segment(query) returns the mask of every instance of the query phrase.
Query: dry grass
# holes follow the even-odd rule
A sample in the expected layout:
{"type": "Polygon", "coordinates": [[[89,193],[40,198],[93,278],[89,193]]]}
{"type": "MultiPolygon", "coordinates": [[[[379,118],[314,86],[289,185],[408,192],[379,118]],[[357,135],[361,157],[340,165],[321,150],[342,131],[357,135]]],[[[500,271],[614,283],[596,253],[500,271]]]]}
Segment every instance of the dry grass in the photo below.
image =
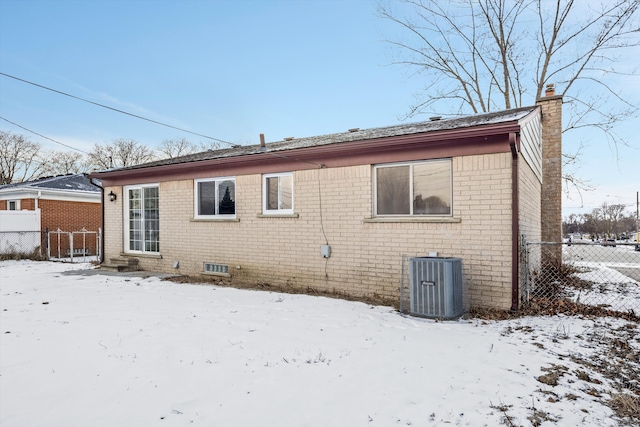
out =
{"type": "Polygon", "coordinates": [[[12,252],[0,254],[0,261],[9,260],[23,260],[27,259],[31,260],[40,261],[46,260],[46,256],[40,253],[40,248],[36,248],[33,252],[29,253],[21,252],[12,252]]]}
{"type": "Polygon", "coordinates": [[[397,302],[388,298],[385,298],[375,294],[367,296],[355,296],[336,289],[330,290],[322,290],[300,284],[288,283],[284,285],[274,285],[267,282],[247,282],[227,279],[223,279],[213,276],[194,276],[182,275],[184,276],[170,277],[162,279],[179,283],[196,283],[241,289],[259,290],[292,294],[302,294],[347,300],[361,302],[373,305],[381,305],[397,307],[397,302]]]}
{"type": "Polygon", "coordinates": [[[626,393],[615,393],[609,401],[608,404],[615,412],[619,416],[624,419],[629,421],[629,425],[640,425],[640,396],[626,393]]]}
{"type": "Polygon", "coordinates": [[[518,318],[526,316],[551,316],[560,314],[576,316],[593,317],[613,317],[635,322],[640,323],[640,316],[633,311],[623,312],[600,307],[577,303],[566,299],[535,298],[531,300],[525,305],[517,311],[486,308],[471,308],[469,312],[469,317],[487,320],[504,320],[518,318]]]}

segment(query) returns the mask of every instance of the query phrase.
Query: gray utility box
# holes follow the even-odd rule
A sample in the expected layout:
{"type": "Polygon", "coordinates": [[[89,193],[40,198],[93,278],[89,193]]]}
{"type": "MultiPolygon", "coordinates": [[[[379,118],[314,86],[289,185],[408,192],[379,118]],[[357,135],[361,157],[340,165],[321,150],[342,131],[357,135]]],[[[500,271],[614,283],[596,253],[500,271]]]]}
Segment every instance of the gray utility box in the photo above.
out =
{"type": "Polygon", "coordinates": [[[462,292],[462,262],[461,258],[443,257],[418,257],[409,259],[410,277],[410,313],[417,316],[444,319],[451,319],[459,317],[463,313],[462,292]]]}

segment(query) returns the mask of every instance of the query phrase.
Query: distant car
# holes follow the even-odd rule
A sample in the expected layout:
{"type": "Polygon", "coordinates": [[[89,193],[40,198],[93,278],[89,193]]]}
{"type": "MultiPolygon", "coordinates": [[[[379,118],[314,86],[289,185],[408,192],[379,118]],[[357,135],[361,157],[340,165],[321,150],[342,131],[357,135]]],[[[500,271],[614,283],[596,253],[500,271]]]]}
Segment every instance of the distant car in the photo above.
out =
{"type": "Polygon", "coordinates": [[[605,239],[607,240],[603,240],[601,244],[603,246],[607,246],[616,247],[616,240],[614,239],[605,239]]]}

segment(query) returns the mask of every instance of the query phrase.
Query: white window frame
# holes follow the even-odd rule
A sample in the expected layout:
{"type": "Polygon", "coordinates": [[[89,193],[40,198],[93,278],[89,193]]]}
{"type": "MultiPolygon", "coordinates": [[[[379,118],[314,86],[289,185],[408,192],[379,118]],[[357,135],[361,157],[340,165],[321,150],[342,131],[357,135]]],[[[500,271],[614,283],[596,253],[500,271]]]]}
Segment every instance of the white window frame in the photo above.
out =
{"type": "MultiPolygon", "coordinates": [[[[142,249],[138,250],[130,249],[130,228],[129,207],[130,203],[129,196],[129,190],[139,189],[144,193],[145,188],[158,188],[158,204],[160,199],[159,186],[157,183],[151,183],[147,184],[123,186],[123,216],[124,228],[123,226],[124,234],[123,238],[124,244],[123,253],[160,255],[160,251],[149,251],[145,250],[145,243],[146,241],[144,237],[145,230],[144,223],[145,220],[144,215],[144,206],[142,208],[142,249]]],[[[160,228],[158,224],[158,246],[160,243],[160,228]]],[[[160,208],[158,205],[158,216],[160,216],[160,208]]],[[[141,201],[144,204],[144,196],[141,201]]]]}
{"type": "Polygon", "coordinates": [[[199,194],[199,183],[206,182],[210,182],[227,181],[231,180],[234,184],[234,202],[236,202],[235,198],[236,194],[235,190],[236,182],[236,176],[229,176],[225,177],[221,177],[198,179],[194,179],[194,219],[214,219],[218,218],[223,219],[235,219],[237,212],[237,205],[234,214],[219,214],[218,211],[220,197],[225,196],[219,194],[219,187],[216,183],[215,190],[215,199],[214,204],[216,213],[212,215],[203,215],[199,214],[199,203],[200,199],[199,194]]]}
{"type": "Polygon", "coordinates": [[[19,199],[17,200],[7,200],[6,202],[6,206],[7,210],[18,211],[20,210],[20,201],[19,199]],[[14,204],[14,208],[12,210],[11,206],[12,202],[14,204]]]}
{"type": "Polygon", "coordinates": [[[294,194],[294,188],[295,186],[292,172],[286,172],[282,173],[264,174],[262,180],[263,206],[263,215],[294,215],[294,203],[295,199],[294,194]],[[280,206],[281,188],[281,182],[280,177],[291,177],[291,209],[284,209],[279,207],[278,209],[267,209],[267,195],[268,197],[267,178],[278,178],[278,203],[280,206]]]}
{"type": "Polygon", "coordinates": [[[453,217],[453,165],[451,157],[442,159],[437,159],[407,162],[392,163],[378,164],[373,166],[373,190],[372,188],[373,214],[374,217],[387,217],[436,218],[453,217]],[[450,205],[448,214],[414,214],[413,193],[414,193],[413,170],[414,165],[433,163],[437,162],[449,162],[449,180],[450,184],[449,191],[449,199],[450,205]],[[400,166],[409,166],[410,170],[410,184],[409,192],[410,198],[409,202],[410,214],[378,214],[378,210],[377,181],[378,177],[377,170],[379,169],[400,166]]]}

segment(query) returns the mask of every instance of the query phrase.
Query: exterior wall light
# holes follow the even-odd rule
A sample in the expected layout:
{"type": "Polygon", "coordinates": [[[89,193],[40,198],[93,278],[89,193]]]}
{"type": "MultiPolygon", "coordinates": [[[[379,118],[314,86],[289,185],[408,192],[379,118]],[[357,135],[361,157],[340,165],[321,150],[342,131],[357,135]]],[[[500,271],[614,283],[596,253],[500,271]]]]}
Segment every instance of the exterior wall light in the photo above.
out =
{"type": "Polygon", "coordinates": [[[110,201],[113,202],[117,199],[117,195],[111,191],[108,195],[110,201]]]}

